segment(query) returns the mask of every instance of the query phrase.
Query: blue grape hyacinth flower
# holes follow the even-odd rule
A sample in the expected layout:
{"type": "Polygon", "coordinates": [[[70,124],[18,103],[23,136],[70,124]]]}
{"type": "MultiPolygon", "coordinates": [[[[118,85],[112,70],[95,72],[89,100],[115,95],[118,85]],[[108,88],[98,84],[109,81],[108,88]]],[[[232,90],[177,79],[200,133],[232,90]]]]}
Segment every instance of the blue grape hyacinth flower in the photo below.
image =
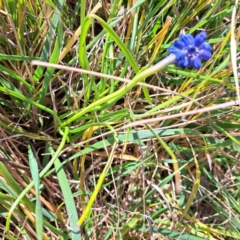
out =
{"type": "Polygon", "coordinates": [[[201,32],[194,37],[190,34],[181,34],[178,40],[175,41],[172,46],[168,48],[168,52],[174,54],[176,58],[175,63],[176,65],[181,67],[183,68],[192,67],[198,69],[201,67],[202,63],[201,64],[201,59],[207,60],[211,58],[212,55],[211,50],[212,49],[209,43],[205,41],[207,37],[206,32],[201,32]]]}

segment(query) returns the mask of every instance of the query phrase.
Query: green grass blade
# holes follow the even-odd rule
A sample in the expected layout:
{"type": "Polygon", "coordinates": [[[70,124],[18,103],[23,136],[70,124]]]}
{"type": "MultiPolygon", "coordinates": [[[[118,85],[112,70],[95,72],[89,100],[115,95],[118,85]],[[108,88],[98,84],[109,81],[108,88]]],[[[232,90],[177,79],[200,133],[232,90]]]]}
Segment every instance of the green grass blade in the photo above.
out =
{"type": "Polygon", "coordinates": [[[40,193],[40,189],[39,180],[40,182],[39,175],[38,166],[37,161],[31,148],[30,144],[28,145],[28,149],[29,165],[30,169],[34,185],[36,193],[35,215],[36,217],[36,232],[39,240],[41,240],[43,237],[43,217],[41,207],[40,193]]]}
{"type": "MultiPolygon", "coordinates": [[[[58,0],[57,3],[56,7],[55,7],[53,16],[52,17],[50,27],[48,31],[47,37],[46,37],[42,52],[41,56],[41,60],[46,61],[48,60],[50,50],[53,39],[53,38],[55,35],[57,28],[58,22],[61,21],[60,16],[60,14],[62,10],[63,5],[65,1],[63,0],[58,0]]],[[[39,81],[39,80],[43,74],[43,67],[37,67],[37,68],[34,75],[34,79],[35,81],[39,81]]]]}
{"type": "Polygon", "coordinates": [[[42,105],[27,97],[21,94],[17,93],[14,91],[7,89],[3,87],[0,87],[0,92],[6,93],[13,97],[17,97],[16,98],[21,100],[25,102],[33,105],[40,109],[45,111],[49,113],[54,117],[60,127],[61,124],[61,121],[56,113],[52,110],[42,105]]]}
{"type": "MultiPolygon", "coordinates": [[[[22,199],[26,199],[25,195],[27,194],[30,189],[34,186],[34,182],[33,181],[22,191],[20,191],[19,195],[16,200],[12,205],[11,208],[8,213],[6,224],[6,232],[9,232],[10,226],[11,217],[14,210],[22,199]]],[[[55,159],[56,160],[64,146],[69,132],[69,128],[67,126],[63,135],[62,140],[57,150],[52,158],[44,169],[40,172],[39,177],[41,178],[47,173],[54,163],[55,159]]],[[[34,210],[34,208],[31,204],[31,209],[34,210]]],[[[17,184],[17,186],[14,184],[17,188],[18,186],[17,184]]],[[[11,179],[11,176],[8,178],[11,179]]],[[[1,161],[0,164],[2,164],[1,161]]]]}
{"type": "Polygon", "coordinates": [[[102,173],[101,174],[98,181],[93,193],[92,194],[88,203],[82,215],[78,221],[77,224],[78,226],[82,226],[86,218],[89,214],[91,210],[93,204],[96,198],[98,193],[100,190],[106,175],[106,174],[110,167],[113,160],[113,155],[117,145],[117,142],[114,143],[114,144],[111,152],[107,162],[102,173]]]}
{"type": "MultiPolygon", "coordinates": [[[[52,54],[50,58],[50,63],[57,63],[60,53],[62,42],[63,34],[63,30],[61,22],[59,22],[58,25],[58,29],[57,36],[52,54]]],[[[42,89],[39,98],[39,103],[42,104],[44,103],[44,98],[46,97],[46,93],[48,89],[53,73],[55,69],[53,68],[48,67],[46,71],[42,86],[42,89]]]]}
{"type": "MultiPolygon", "coordinates": [[[[72,240],[77,240],[81,239],[81,237],[79,229],[76,228],[76,224],[78,220],[77,210],[76,207],[72,193],[64,170],[59,159],[57,157],[55,161],[54,160],[55,172],[56,170],[58,180],[63,194],[64,200],[66,207],[68,215],[68,217],[70,220],[70,227],[72,230],[70,235],[72,240]]],[[[52,147],[49,146],[49,153],[50,151],[53,156],[55,153],[55,152],[52,147]]]]}

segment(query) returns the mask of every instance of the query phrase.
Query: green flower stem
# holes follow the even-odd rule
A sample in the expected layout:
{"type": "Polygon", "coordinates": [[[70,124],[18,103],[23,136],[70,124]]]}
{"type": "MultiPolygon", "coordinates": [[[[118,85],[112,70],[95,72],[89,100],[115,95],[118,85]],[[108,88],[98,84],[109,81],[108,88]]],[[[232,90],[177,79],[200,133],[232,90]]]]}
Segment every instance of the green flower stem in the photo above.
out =
{"type": "MultiPolygon", "coordinates": [[[[160,61],[156,64],[150,67],[139,74],[139,76],[141,77],[141,81],[142,80],[158,72],[162,69],[170,64],[174,64],[176,60],[176,56],[173,54],[171,54],[169,55],[160,61]]],[[[134,80],[138,75],[134,77],[132,81],[134,81],[134,80]]]]}
{"type": "Polygon", "coordinates": [[[170,64],[174,63],[176,58],[175,55],[170,55],[165,58],[156,64],[141,72],[133,78],[131,82],[127,84],[126,85],[115,92],[96,101],[91,104],[64,122],[62,123],[62,127],[67,126],[72,122],[76,120],[82,116],[86,113],[96,110],[96,107],[98,111],[100,106],[101,106],[101,110],[102,109],[109,106],[117,101],[128,92],[131,88],[135,87],[138,83],[142,81],[146,78],[158,72],[165,67],[170,64]]]}

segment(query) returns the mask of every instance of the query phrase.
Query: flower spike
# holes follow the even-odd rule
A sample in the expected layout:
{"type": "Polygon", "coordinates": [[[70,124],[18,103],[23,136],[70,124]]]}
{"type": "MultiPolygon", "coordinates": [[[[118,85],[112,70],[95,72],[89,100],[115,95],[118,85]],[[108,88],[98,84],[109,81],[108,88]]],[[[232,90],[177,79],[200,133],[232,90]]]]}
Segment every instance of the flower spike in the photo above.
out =
{"type": "Polygon", "coordinates": [[[192,67],[198,69],[201,67],[202,63],[201,64],[201,59],[207,60],[211,58],[212,54],[211,53],[211,47],[209,43],[205,41],[207,37],[206,32],[201,32],[194,37],[190,34],[181,34],[178,40],[175,41],[172,46],[168,48],[168,52],[174,54],[176,58],[175,63],[176,65],[181,67],[183,68],[192,67]]]}

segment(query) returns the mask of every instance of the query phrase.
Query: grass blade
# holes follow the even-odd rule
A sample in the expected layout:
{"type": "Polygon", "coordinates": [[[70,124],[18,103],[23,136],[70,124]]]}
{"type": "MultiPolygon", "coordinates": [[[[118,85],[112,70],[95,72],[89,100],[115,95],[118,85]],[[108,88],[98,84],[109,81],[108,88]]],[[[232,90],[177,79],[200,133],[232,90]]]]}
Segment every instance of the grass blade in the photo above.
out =
{"type": "MultiPolygon", "coordinates": [[[[64,200],[66,207],[68,215],[68,217],[70,220],[70,229],[72,230],[70,235],[72,240],[77,240],[81,239],[80,231],[77,227],[76,229],[76,225],[78,218],[77,211],[73,196],[64,170],[59,159],[57,157],[55,161],[54,160],[55,172],[56,170],[58,180],[63,194],[64,200]]],[[[53,156],[55,153],[55,152],[52,147],[49,146],[49,151],[53,156]]]]}
{"type": "Polygon", "coordinates": [[[37,161],[31,148],[30,144],[29,143],[28,148],[29,164],[33,181],[36,193],[36,203],[35,207],[36,223],[35,228],[36,226],[36,232],[39,240],[43,238],[43,217],[41,209],[40,191],[40,187],[39,182],[40,181],[39,176],[38,166],[37,161]]]}

